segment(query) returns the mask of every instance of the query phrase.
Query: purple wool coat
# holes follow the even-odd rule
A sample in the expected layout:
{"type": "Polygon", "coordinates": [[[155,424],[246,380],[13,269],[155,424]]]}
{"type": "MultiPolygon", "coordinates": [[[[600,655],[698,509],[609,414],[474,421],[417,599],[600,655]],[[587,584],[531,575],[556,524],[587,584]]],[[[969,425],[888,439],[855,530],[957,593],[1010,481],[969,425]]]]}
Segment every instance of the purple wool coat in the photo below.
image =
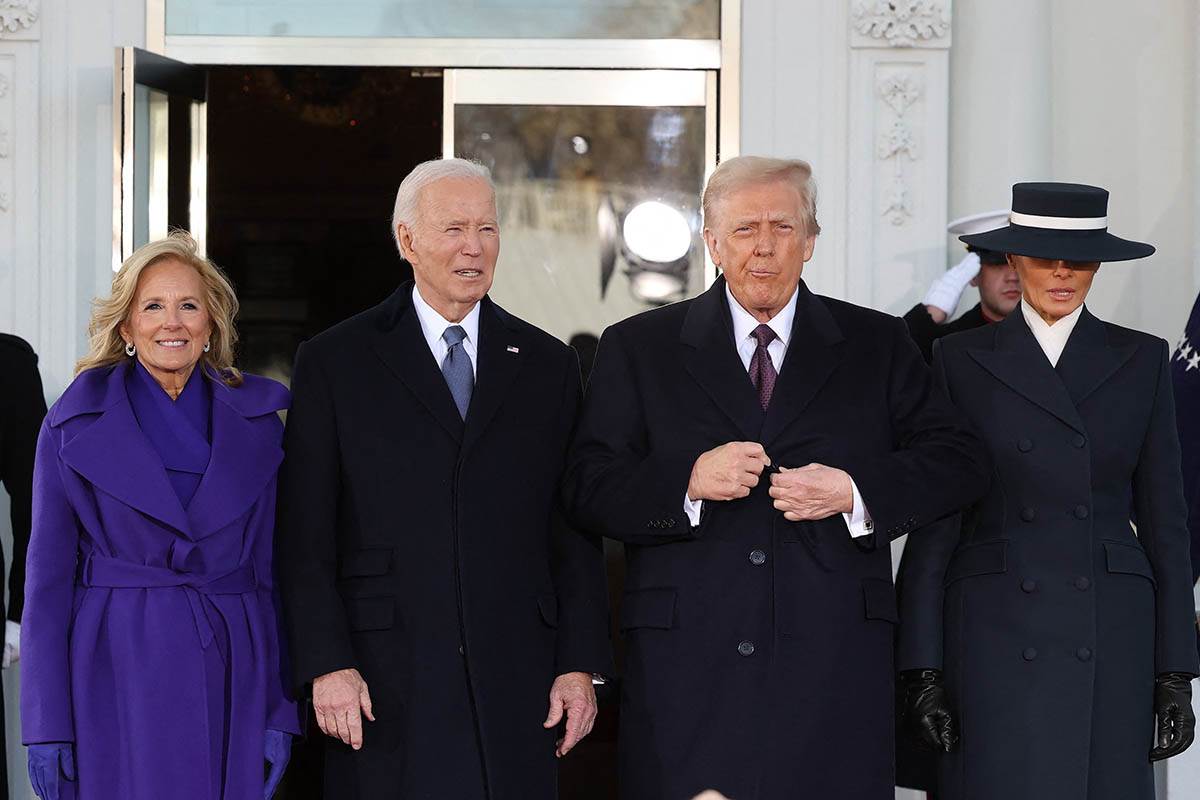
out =
{"type": "Polygon", "coordinates": [[[74,742],[78,778],[64,796],[87,800],[260,800],[264,783],[264,731],[269,728],[299,734],[299,712],[286,694],[271,563],[277,468],[282,458],[282,425],[276,412],[288,406],[288,391],[276,382],[247,374],[243,386],[234,389],[204,376],[211,398],[211,449],[208,464],[186,508],[168,476],[164,462],[136,418],[127,383],[132,363],[82,372],[51,409],[40,432],[35,468],[33,529],[27,562],[26,607],[22,631],[22,722],[24,743],[74,742]]]}

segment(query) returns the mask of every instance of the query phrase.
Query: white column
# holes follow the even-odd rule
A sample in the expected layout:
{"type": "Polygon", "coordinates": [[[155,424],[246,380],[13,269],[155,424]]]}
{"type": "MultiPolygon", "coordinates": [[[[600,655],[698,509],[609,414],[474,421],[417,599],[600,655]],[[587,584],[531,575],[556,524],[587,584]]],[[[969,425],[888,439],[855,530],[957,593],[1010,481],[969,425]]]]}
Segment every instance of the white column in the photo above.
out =
{"type": "Polygon", "coordinates": [[[949,83],[949,53],[951,42],[951,3],[947,0],[861,0],[850,7],[851,46],[850,63],[848,240],[846,253],[847,295],[851,301],[894,313],[903,313],[920,295],[928,281],[944,268],[946,245],[944,230],[947,202],[949,83]]]}

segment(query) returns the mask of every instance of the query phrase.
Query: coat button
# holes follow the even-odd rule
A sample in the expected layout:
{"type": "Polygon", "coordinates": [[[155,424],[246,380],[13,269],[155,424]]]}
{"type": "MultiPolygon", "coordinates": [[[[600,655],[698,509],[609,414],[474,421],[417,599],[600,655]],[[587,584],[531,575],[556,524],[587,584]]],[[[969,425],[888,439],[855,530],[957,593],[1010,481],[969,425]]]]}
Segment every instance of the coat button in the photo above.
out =
{"type": "Polygon", "coordinates": [[[464,648],[461,644],[458,648],[458,652],[460,656],[464,656],[465,652],[464,648]]]}
{"type": "Polygon", "coordinates": [[[1073,445],[1077,448],[1081,448],[1085,447],[1086,443],[1086,438],[1081,434],[1077,434],[1072,441],[1073,445]]]}
{"type": "Polygon", "coordinates": [[[737,650],[740,655],[747,657],[751,656],[755,651],[755,647],[753,643],[748,641],[744,641],[738,644],[737,650]]]}
{"type": "Polygon", "coordinates": [[[1031,647],[1025,649],[1022,653],[1023,659],[1027,661],[1033,661],[1037,656],[1037,650],[1031,647]]]}
{"type": "Polygon", "coordinates": [[[1027,453],[1033,449],[1033,441],[1027,438],[1021,438],[1017,445],[1020,452],[1027,453]]]}
{"type": "Polygon", "coordinates": [[[749,555],[749,559],[750,563],[756,566],[763,565],[767,559],[765,552],[761,550],[755,549],[749,555]]]}
{"type": "Polygon", "coordinates": [[[1084,576],[1079,576],[1074,581],[1075,588],[1081,591],[1085,591],[1090,588],[1091,583],[1090,579],[1084,576]]]}
{"type": "Polygon", "coordinates": [[[1092,652],[1089,648],[1083,647],[1085,648],[1079,648],[1076,653],[1077,658],[1082,662],[1088,662],[1092,657],[1092,652]]]}
{"type": "Polygon", "coordinates": [[[1037,584],[1035,580],[1026,578],[1021,582],[1021,589],[1027,593],[1031,593],[1035,591],[1037,587],[1037,584]]]}
{"type": "Polygon", "coordinates": [[[1020,515],[1022,520],[1026,522],[1031,522],[1035,519],[1036,513],[1034,509],[1030,507],[1025,507],[1021,509],[1020,515]]]}
{"type": "Polygon", "coordinates": [[[1086,519],[1090,515],[1087,506],[1081,504],[1076,506],[1073,513],[1076,518],[1080,520],[1086,519]]]}

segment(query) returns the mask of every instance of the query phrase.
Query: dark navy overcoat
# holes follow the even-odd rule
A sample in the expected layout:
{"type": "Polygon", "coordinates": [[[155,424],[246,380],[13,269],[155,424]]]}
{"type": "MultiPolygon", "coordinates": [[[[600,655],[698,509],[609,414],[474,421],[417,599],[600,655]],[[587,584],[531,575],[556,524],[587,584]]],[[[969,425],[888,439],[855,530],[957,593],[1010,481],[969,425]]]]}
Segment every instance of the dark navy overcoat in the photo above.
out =
{"type": "Polygon", "coordinates": [[[897,613],[888,541],[970,502],[986,488],[986,455],[957,413],[931,387],[930,373],[899,319],[813,294],[800,282],[792,336],[766,413],[735,348],[723,277],[700,297],[636,316],[609,328],[601,340],[568,473],[568,489],[578,524],[625,542],[628,567],[620,616],[626,647],[620,729],[621,791],[625,800],[687,800],[708,787],[740,800],[819,798],[878,800],[893,797],[892,638],[897,613]],[[846,469],[857,483],[876,528],[870,536],[853,541],[841,514],[812,523],[791,523],[774,506],[765,479],[745,499],[706,503],[699,526],[692,529],[683,508],[692,466],[700,453],[731,441],[760,441],[775,464],[793,468],[816,462],[846,469]]]}
{"type": "Polygon", "coordinates": [[[953,398],[984,438],[995,462],[990,491],[966,512],[960,525],[949,521],[911,537],[904,561],[899,668],[944,668],[951,701],[962,726],[958,751],[940,759],[940,797],[958,800],[1150,800],[1155,794],[1149,752],[1154,744],[1153,682],[1156,672],[1198,672],[1187,525],[1166,343],[1158,338],[1101,321],[1084,308],[1056,367],[1050,365],[1020,312],[995,325],[941,339],[933,366],[953,398]]]}

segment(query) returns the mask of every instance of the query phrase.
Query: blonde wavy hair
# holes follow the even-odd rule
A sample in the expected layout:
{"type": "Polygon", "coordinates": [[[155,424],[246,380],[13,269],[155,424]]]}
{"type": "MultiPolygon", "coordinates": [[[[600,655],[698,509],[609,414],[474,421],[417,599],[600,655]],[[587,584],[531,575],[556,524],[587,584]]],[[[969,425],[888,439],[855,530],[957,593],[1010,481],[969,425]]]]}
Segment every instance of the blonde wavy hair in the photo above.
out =
{"type": "Polygon", "coordinates": [[[200,254],[197,243],[187,231],[175,230],[165,238],[150,242],[137,249],[121,266],[114,276],[110,297],[94,299],[91,318],[88,327],[89,351],[75,366],[76,375],[88,369],[112,365],[128,358],[125,352],[126,343],[120,333],[120,326],[128,321],[137,292],[138,283],[144,270],[152,265],[165,260],[175,260],[194,268],[200,276],[204,291],[202,301],[211,319],[210,350],[202,354],[201,362],[213,368],[227,386],[236,387],[243,383],[242,375],[233,365],[237,334],[235,319],[239,309],[239,304],[233,287],[226,275],[211,261],[200,254]]]}

